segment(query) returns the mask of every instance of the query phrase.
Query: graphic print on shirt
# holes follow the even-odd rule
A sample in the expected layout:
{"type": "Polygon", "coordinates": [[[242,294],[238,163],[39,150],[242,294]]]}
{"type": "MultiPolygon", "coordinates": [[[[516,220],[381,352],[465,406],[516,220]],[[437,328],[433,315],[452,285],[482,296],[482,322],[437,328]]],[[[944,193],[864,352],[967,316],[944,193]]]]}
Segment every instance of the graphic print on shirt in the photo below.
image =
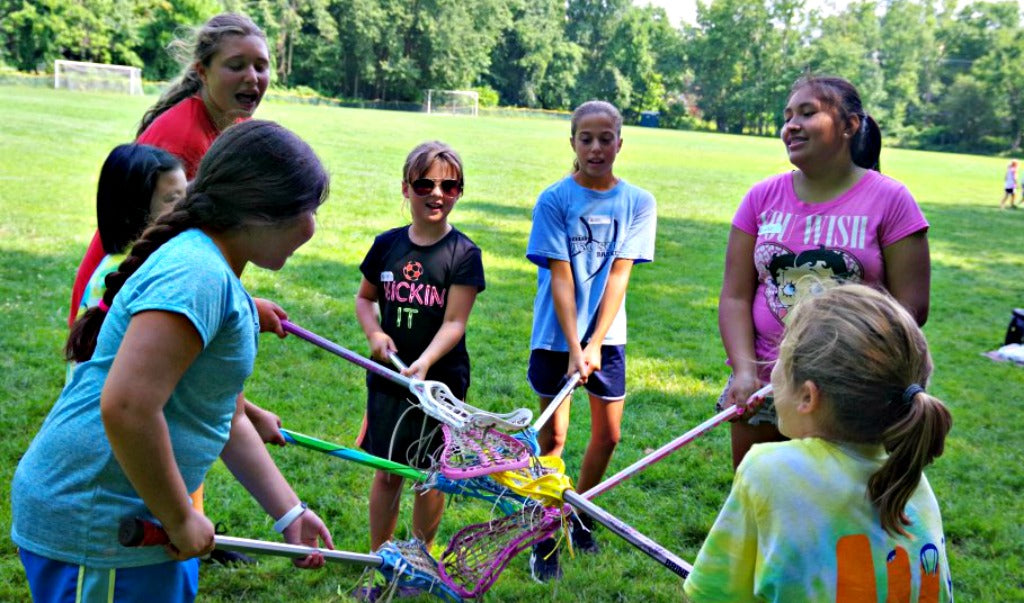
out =
{"type": "Polygon", "coordinates": [[[805,297],[846,282],[862,282],[864,273],[863,267],[857,258],[843,249],[830,249],[823,246],[797,253],[780,244],[758,244],[755,250],[755,261],[759,274],[759,280],[765,284],[764,293],[768,307],[780,323],[784,323],[789,309],[805,297]]]}
{"type": "Polygon", "coordinates": [[[808,294],[814,294],[843,282],[862,282],[864,275],[863,264],[849,251],[865,249],[869,217],[859,215],[800,215],[785,211],[769,210],[758,215],[758,233],[754,256],[760,282],[765,283],[764,293],[767,306],[780,323],[784,323],[786,315],[791,307],[808,294]],[[788,246],[815,247],[797,252],[788,246]]]}
{"type": "Polygon", "coordinates": [[[598,259],[598,265],[590,269],[588,274],[579,275],[583,281],[587,281],[600,274],[605,265],[615,257],[617,244],[619,236],[619,224],[617,220],[609,216],[591,215],[579,217],[579,221],[582,226],[582,234],[570,234],[570,259],[584,253],[598,259]]]}
{"type": "Polygon", "coordinates": [[[415,317],[423,307],[444,307],[448,289],[444,287],[439,288],[431,284],[418,282],[424,274],[424,268],[421,262],[414,260],[408,260],[402,268],[403,280],[395,281],[392,272],[382,273],[381,278],[385,299],[389,302],[398,302],[405,305],[396,305],[396,327],[412,329],[415,317]]]}
{"type": "MultiPolygon", "coordinates": [[[[836,603],[856,603],[879,600],[869,538],[864,534],[842,536],[836,545],[837,565],[837,590],[836,603]]],[[[897,546],[886,555],[886,603],[912,603],[912,574],[910,566],[910,556],[905,548],[897,546]]],[[[937,546],[931,543],[925,543],[918,552],[920,583],[916,603],[938,603],[940,599],[940,552],[937,546]]]]}

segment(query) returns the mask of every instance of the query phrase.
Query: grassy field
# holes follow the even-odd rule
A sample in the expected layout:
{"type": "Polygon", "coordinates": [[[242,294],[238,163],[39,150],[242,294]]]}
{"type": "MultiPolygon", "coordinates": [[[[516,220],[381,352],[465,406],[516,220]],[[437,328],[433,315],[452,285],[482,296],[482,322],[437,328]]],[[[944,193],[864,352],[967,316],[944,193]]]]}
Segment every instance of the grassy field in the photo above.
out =
{"type": "MultiPolygon", "coordinates": [[[[463,118],[266,103],[258,116],[282,122],[311,142],[333,174],[331,199],[318,214],[318,234],[277,274],[250,268],[242,278],[253,294],[279,301],[295,322],[359,352],[367,348],[352,311],[360,261],[376,233],[407,222],[401,210],[400,171],[406,152],[424,139],[444,139],[460,151],[466,164],[467,191],[450,219],[483,248],[488,288],[478,299],[467,334],[473,366],[472,402],[501,411],[536,403],[525,381],[535,271],[524,257],[532,204],[540,190],[566,173],[572,163],[567,122],[553,119],[463,118]]],[[[931,316],[926,329],[937,367],[930,389],[949,403],[956,422],[944,456],[927,472],[942,506],[956,594],[961,601],[1024,601],[1024,475],[1020,420],[1013,414],[1024,401],[1024,370],[980,356],[1001,343],[1011,308],[1024,305],[1024,213],[997,210],[1006,159],[888,150],[881,157],[884,171],[910,186],[931,224],[933,282],[931,316]]],[[[60,391],[65,370],[61,357],[72,274],[94,229],[94,197],[98,170],[110,147],[131,139],[139,117],[153,99],[5,87],[0,92],[0,422],[6,436],[0,446],[0,601],[28,600],[28,590],[9,534],[9,486],[14,467],[60,391]]],[[[754,182],[790,167],[777,140],[626,127],[616,174],[652,191],[660,203],[656,262],[636,268],[627,303],[630,320],[629,390],[622,442],[611,467],[614,472],[709,416],[728,373],[716,326],[716,306],[729,221],[742,195],[754,182]]],[[[721,428],[596,501],[684,558],[693,559],[732,481],[727,429],[721,428]]],[[[286,427],[348,445],[355,438],[364,402],[363,371],[295,338],[263,337],[256,370],[247,387],[249,398],[281,414],[286,427]]],[[[563,560],[565,580],[543,586],[530,581],[525,556],[514,561],[488,595],[489,601],[679,601],[681,581],[605,530],[602,555],[563,560]]],[[[370,470],[295,447],[271,451],[297,491],[329,524],[340,549],[362,551],[367,548],[366,501],[370,470]]],[[[293,571],[286,560],[265,557],[257,567],[241,569],[202,568],[201,601],[346,601],[361,572],[337,564],[318,572],[293,571]]],[[[207,479],[207,513],[240,536],[273,539],[272,523],[219,463],[207,479]]],[[[489,516],[489,507],[476,501],[455,501],[446,513],[440,539],[489,516]]],[[[582,455],[589,418],[579,393],[565,459],[574,474],[582,455]]],[[[399,536],[407,535],[411,492],[404,499],[399,536]]]]}

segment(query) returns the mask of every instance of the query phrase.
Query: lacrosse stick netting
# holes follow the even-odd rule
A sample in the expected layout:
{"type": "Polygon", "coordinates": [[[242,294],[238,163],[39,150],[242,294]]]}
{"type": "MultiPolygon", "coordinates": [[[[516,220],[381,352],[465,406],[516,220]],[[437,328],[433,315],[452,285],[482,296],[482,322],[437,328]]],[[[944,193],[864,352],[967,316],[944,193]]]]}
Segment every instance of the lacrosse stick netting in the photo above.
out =
{"type": "MultiPolygon", "coordinates": [[[[396,590],[401,586],[409,586],[434,595],[450,603],[461,603],[463,597],[448,586],[440,576],[438,562],[431,557],[422,541],[414,539],[405,541],[390,541],[382,545],[375,553],[383,561],[378,569],[389,583],[389,588],[396,590]]],[[[386,588],[384,595],[386,597],[388,592],[386,588]]]]}
{"type": "Polygon", "coordinates": [[[532,503],[523,507],[520,511],[489,522],[467,526],[454,535],[441,559],[439,574],[446,584],[462,597],[475,598],[485,593],[492,586],[511,559],[533,544],[550,536],[561,525],[562,513],[561,509],[548,508],[532,503]]]}
{"type": "Polygon", "coordinates": [[[524,443],[503,432],[488,428],[473,428],[458,430],[442,425],[445,444],[440,456],[440,469],[442,474],[451,479],[463,479],[481,476],[497,472],[520,469],[529,466],[531,457],[530,451],[524,443]]]}

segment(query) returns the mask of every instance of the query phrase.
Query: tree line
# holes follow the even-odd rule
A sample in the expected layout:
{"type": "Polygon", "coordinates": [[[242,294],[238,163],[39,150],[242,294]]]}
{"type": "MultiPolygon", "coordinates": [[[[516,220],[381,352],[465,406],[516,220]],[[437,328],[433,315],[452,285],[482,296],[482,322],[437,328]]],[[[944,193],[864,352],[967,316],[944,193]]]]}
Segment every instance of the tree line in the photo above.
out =
{"type": "Polygon", "coordinates": [[[1016,0],[959,4],[954,0],[865,0],[848,3],[839,13],[808,8],[804,0],[713,0],[699,2],[695,25],[672,25],[663,9],[635,5],[629,0],[13,0],[0,0],[0,63],[24,71],[46,71],[57,58],[141,66],[147,80],[173,79],[181,67],[167,52],[167,44],[184,30],[223,10],[245,12],[264,28],[275,64],[275,86],[305,87],[330,97],[420,102],[427,88],[480,90],[482,99],[513,106],[565,110],[594,97],[614,102],[632,122],[644,111],[659,111],[662,126],[773,136],[781,125],[781,111],[793,80],[808,72],[843,76],[855,83],[886,136],[907,147],[989,153],[1020,149],[1024,106],[1024,33],[1016,0]]]}

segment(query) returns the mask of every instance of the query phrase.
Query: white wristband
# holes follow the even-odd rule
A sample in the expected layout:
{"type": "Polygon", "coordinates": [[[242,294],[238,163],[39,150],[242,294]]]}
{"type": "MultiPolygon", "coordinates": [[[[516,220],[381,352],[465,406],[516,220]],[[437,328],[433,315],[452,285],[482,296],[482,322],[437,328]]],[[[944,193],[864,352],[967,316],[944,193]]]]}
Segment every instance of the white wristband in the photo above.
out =
{"type": "Polygon", "coordinates": [[[279,533],[283,533],[294,521],[306,511],[308,507],[306,503],[300,502],[277,520],[273,527],[273,529],[279,533]]]}

